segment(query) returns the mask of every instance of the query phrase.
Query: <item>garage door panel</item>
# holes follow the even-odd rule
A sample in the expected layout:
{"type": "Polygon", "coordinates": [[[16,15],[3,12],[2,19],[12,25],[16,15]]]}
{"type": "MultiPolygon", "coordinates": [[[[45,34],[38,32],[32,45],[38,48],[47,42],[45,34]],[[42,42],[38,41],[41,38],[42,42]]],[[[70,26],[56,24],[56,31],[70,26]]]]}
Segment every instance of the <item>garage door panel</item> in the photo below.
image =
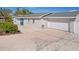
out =
{"type": "Polygon", "coordinates": [[[48,28],[53,28],[61,30],[68,31],[68,23],[62,23],[52,22],[48,22],[48,28]]]}

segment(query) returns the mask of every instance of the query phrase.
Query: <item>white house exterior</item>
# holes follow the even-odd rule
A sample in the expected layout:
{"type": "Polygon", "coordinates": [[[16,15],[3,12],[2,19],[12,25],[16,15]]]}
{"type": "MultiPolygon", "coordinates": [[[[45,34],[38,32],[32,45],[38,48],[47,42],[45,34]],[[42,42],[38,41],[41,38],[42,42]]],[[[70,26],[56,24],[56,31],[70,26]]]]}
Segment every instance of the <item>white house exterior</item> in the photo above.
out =
{"type": "Polygon", "coordinates": [[[48,27],[47,26],[48,21],[43,19],[42,17],[45,15],[48,15],[46,14],[30,14],[32,15],[20,16],[14,16],[13,18],[13,22],[19,26],[26,26],[27,24],[31,24],[33,27],[33,25],[37,27],[42,27],[44,24],[44,28],[48,27]],[[23,24],[21,23],[23,22],[23,24]],[[22,22],[21,21],[22,19],[22,22]]]}
{"type": "Polygon", "coordinates": [[[73,30],[73,32],[77,34],[79,34],[79,13],[76,17],[75,21],[71,23],[73,23],[71,30],[72,28],[73,30]]]}
{"type": "Polygon", "coordinates": [[[33,25],[37,27],[48,28],[53,28],[66,31],[71,32],[77,34],[79,34],[79,12],[66,12],[62,13],[54,13],[40,14],[33,14],[22,16],[23,15],[15,16],[13,18],[14,23],[18,25],[19,26],[27,26],[25,25],[29,24],[33,25]]]}

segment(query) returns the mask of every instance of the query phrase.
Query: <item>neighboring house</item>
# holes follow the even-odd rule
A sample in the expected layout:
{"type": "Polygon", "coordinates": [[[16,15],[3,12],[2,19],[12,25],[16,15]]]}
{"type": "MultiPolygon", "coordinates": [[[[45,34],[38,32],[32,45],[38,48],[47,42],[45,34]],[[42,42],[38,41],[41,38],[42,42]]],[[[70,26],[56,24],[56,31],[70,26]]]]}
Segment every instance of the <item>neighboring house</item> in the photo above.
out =
{"type": "Polygon", "coordinates": [[[40,13],[25,15],[26,16],[22,15],[16,16],[13,17],[14,23],[18,25],[19,26],[27,26],[25,25],[30,24],[34,26],[45,28],[53,28],[66,31],[74,33],[79,34],[79,12],[64,12],[60,13],[48,13],[46,14],[40,13]]]}

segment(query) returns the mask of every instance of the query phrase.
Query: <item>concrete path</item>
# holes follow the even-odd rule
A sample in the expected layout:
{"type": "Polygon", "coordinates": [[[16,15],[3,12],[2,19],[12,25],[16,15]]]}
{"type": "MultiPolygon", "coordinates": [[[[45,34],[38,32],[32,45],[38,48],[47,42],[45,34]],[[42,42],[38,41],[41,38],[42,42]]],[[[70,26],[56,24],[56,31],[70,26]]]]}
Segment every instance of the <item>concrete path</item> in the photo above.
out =
{"type": "Polygon", "coordinates": [[[79,49],[79,37],[75,37],[75,35],[71,33],[58,30],[54,29],[49,29],[45,28],[47,29],[37,28],[29,25],[27,26],[18,28],[23,32],[20,34],[8,35],[4,36],[0,36],[0,51],[78,51],[79,49]]]}

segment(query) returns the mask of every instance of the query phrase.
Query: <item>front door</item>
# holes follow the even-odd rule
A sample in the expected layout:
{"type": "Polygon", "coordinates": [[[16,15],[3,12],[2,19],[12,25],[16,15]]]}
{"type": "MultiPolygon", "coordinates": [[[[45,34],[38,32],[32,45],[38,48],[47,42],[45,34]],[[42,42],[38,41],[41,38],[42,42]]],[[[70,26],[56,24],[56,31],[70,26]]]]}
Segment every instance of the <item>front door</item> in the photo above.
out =
{"type": "Polygon", "coordinates": [[[24,19],[22,18],[20,18],[20,25],[24,25],[24,19]]]}

